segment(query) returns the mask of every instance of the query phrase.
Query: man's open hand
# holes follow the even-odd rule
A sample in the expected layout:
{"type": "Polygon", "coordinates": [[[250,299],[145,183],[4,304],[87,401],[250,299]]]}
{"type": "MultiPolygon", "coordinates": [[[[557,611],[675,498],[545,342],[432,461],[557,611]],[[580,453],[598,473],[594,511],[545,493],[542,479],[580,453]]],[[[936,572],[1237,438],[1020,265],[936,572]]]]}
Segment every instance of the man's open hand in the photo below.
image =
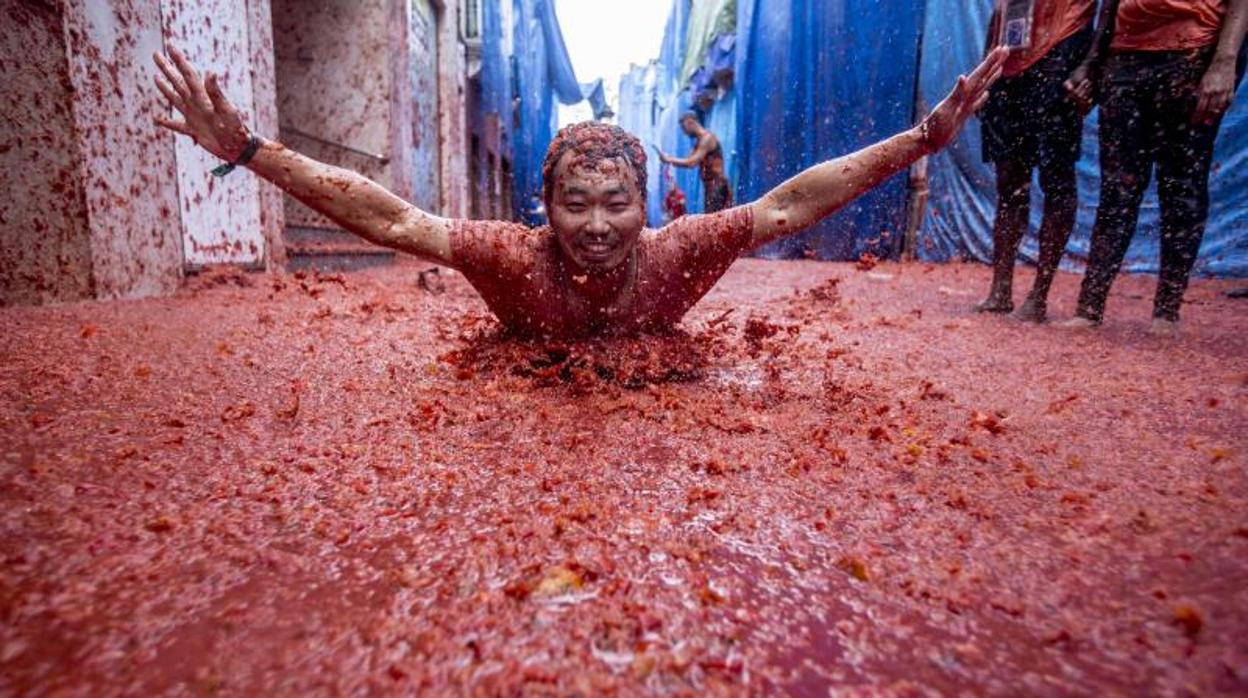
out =
{"type": "Polygon", "coordinates": [[[250,136],[239,112],[222,93],[216,74],[209,72],[203,80],[199,73],[179,50],[171,45],[166,45],[169,56],[154,54],[154,60],[163,75],[155,78],[156,87],[181,116],[183,120],[155,117],[155,123],[168,129],[189,136],[199,145],[220,159],[231,162],[237,159],[248,144],[250,136]]]}
{"type": "Polygon", "coordinates": [[[967,120],[984,105],[989,96],[989,90],[1002,73],[1002,67],[1008,55],[1008,49],[999,47],[987,55],[982,63],[968,76],[960,76],[953,92],[934,109],[924,122],[926,144],[933,153],[947,146],[957,135],[967,120]]]}

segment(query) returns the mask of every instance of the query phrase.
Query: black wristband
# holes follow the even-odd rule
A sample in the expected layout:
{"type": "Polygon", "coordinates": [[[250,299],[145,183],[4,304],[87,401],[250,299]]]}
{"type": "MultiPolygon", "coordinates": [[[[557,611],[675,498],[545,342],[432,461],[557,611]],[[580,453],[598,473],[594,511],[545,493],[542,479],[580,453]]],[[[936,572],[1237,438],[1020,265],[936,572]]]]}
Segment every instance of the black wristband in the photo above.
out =
{"type": "Polygon", "coordinates": [[[262,144],[262,139],[258,136],[252,135],[244,149],[237,159],[233,162],[223,164],[215,168],[211,172],[212,176],[223,177],[227,175],[238,167],[245,166],[253,158],[260,148],[262,144]]]}

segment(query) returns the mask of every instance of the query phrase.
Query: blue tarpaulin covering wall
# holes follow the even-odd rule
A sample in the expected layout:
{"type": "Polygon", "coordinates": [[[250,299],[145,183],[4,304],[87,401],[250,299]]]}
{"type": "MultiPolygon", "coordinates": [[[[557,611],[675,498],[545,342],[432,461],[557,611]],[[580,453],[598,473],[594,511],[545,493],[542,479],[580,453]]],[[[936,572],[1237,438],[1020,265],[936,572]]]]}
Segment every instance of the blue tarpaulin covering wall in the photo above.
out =
{"type": "Polygon", "coordinates": [[[482,109],[499,115],[504,134],[510,134],[514,172],[514,215],[524,219],[530,201],[542,192],[541,170],[545,154],[556,128],[556,101],[571,105],[589,98],[597,113],[605,107],[600,81],[583,85],[578,82],[564,43],[552,0],[491,0],[483,3],[481,89],[482,109]],[[504,27],[500,3],[512,3],[514,26],[504,27]],[[506,56],[503,45],[506,31],[511,33],[512,53],[506,56]]]}
{"type": "MultiPolygon", "coordinates": [[[[752,200],[806,167],[862,147],[907,127],[912,117],[921,16],[907,0],[767,0],[736,0],[733,33],[718,36],[706,49],[704,65],[682,84],[691,14],[699,9],[697,1],[675,0],[658,60],[652,65],[635,69],[621,81],[621,125],[667,152],[685,156],[694,144],[679,128],[679,115],[694,108],[695,95],[706,92],[712,76],[731,67],[734,78],[704,115],[704,124],[719,137],[725,152],[725,164],[738,201],[752,200]]],[[[760,251],[766,257],[795,257],[813,253],[823,259],[844,259],[889,247],[905,222],[906,183],[903,175],[860,200],[814,230],[760,251]]],[[[703,211],[703,192],[696,171],[678,170],[675,182],[687,194],[690,213],[703,211]]],[[[652,165],[649,198],[651,224],[661,223],[664,187],[660,166],[652,165]]]]}
{"type": "MultiPolygon", "coordinates": [[[[857,150],[909,127],[913,117],[913,99],[922,13],[911,0],[740,0],[737,63],[740,121],[737,145],[740,156],[736,189],[743,200],[752,200],[808,166],[857,150]]],[[[761,253],[770,257],[796,257],[810,252],[823,259],[850,259],[868,250],[878,254],[892,247],[892,240],[904,230],[907,183],[904,175],[894,178],[803,235],[776,243],[761,253]]]]}
{"type": "MultiPolygon", "coordinates": [[[[804,167],[856,150],[907,128],[913,120],[916,91],[929,107],[944,97],[960,73],[970,70],[980,59],[993,0],[737,0],[733,52],[736,82],[707,113],[706,124],[719,136],[729,160],[727,169],[738,201],[753,200],[804,167]]],[[[918,239],[919,258],[936,261],[958,258],[990,259],[996,183],[991,168],[980,160],[979,122],[973,120],[961,138],[947,151],[932,158],[930,172],[931,202],[918,239]]],[[[693,142],[679,131],[678,116],[692,106],[694,90],[680,82],[691,12],[701,0],[674,0],[661,53],[653,65],[636,68],[621,81],[620,120],[624,127],[671,153],[688,154],[693,142]]],[[[1242,89],[1223,126],[1211,188],[1213,207],[1197,273],[1248,277],[1248,124],[1248,90],[1242,89]]],[[[767,257],[789,257],[812,253],[821,259],[853,259],[868,250],[880,255],[896,248],[894,237],[903,231],[908,192],[905,175],[899,175],[807,234],[761,251],[767,257]]],[[[1069,249],[1075,265],[1086,255],[1099,187],[1095,111],[1088,123],[1080,172],[1081,203],[1078,224],[1069,249]]],[[[1149,193],[1126,265],[1131,271],[1157,271],[1158,210],[1154,192],[1149,193]]],[[[658,164],[652,166],[648,203],[652,225],[660,222],[663,187],[658,164]]],[[[690,212],[702,211],[701,187],[695,172],[685,170],[676,179],[689,198],[690,212]]],[[[1033,232],[1023,243],[1022,256],[1034,262],[1042,194],[1034,188],[1033,232]]]]}
{"type": "MultiPolygon", "coordinates": [[[[680,156],[689,155],[695,142],[682,132],[679,122],[682,114],[695,110],[693,93],[681,78],[687,49],[693,6],[686,0],[678,0],[672,5],[658,59],[649,65],[636,67],[621,79],[620,92],[619,122],[622,127],[638,136],[647,145],[650,175],[647,196],[649,225],[656,226],[663,224],[663,198],[667,191],[667,176],[688,196],[688,211],[697,213],[704,209],[702,185],[697,170],[661,166],[658,160],[658,150],[680,156]]],[[[720,138],[724,150],[726,172],[733,173],[736,161],[737,104],[735,89],[728,89],[707,108],[700,111],[704,124],[720,138]]],[[[719,52],[711,51],[718,63],[731,65],[735,59],[732,45],[728,47],[729,54],[725,56],[722,43],[719,52]]],[[[709,89],[708,73],[694,74],[690,82],[709,89]]]]}
{"type": "MultiPolygon", "coordinates": [[[[483,7],[481,28],[482,44],[482,58],[479,79],[481,87],[480,108],[482,113],[492,113],[498,117],[504,140],[508,142],[514,130],[511,115],[514,86],[510,57],[504,54],[505,32],[514,32],[514,27],[505,27],[500,2],[486,2],[483,7]]],[[[513,0],[501,0],[508,3],[513,0]]]]}
{"type": "MultiPolygon", "coordinates": [[[[995,209],[995,178],[991,166],[981,161],[979,122],[972,121],[955,146],[932,158],[930,172],[931,201],[919,239],[918,252],[922,259],[941,261],[961,257],[989,261],[992,248],[991,228],[995,209]]],[[[1215,158],[1215,169],[1210,188],[1212,205],[1207,232],[1196,269],[1196,274],[1248,277],[1248,141],[1248,91],[1241,89],[1223,124],[1215,158]]],[[[942,98],[959,74],[981,58],[993,0],[929,0],[919,87],[926,102],[933,105],[942,98]]],[[[1079,166],[1080,205],[1076,229],[1068,249],[1068,265],[1080,268],[1086,258],[1099,195],[1097,123],[1095,110],[1086,124],[1083,157],[1079,166]]],[[[1139,226],[1123,267],[1129,271],[1155,273],[1158,265],[1159,212],[1154,185],[1143,203],[1139,226]]],[[[1020,254],[1032,263],[1039,254],[1034,232],[1039,228],[1042,197],[1038,185],[1033,187],[1032,232],[1024,241],[1020,254]]]]}

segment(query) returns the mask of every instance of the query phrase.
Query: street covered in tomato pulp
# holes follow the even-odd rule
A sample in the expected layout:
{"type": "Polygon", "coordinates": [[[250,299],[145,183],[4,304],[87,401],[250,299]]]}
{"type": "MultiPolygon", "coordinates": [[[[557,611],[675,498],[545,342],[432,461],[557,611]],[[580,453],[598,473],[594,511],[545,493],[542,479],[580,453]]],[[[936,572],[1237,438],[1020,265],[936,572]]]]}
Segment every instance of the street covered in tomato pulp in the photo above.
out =
{"type": "MultiPolygon", "coordinates": [[[[461,277],[422,286],[411,264],[355,275],[207,275],[173,298],[2,309],[0,347],[0,650],[7,692],[88,694],[601,693],[822,695],[830,685],[900,693],[1243,692],[1248,674],[1248,487],[1244,467],[1247,321],[1222,282],[1198,281],[1189,293],[1184,340],[1151,338],[1143,321],[1080,334],[968,313],[965,294],[988,279],[984,267],[741,261],[671,337],[556,343],[509,341],[461,277]]],[[[1147,316],[1151,279],[1127,277],[1111,300],[1123,316],[1147,316]]],[[[1054,305],[1072,306],[1078,277],[1059,276],[1054,305]]]]}

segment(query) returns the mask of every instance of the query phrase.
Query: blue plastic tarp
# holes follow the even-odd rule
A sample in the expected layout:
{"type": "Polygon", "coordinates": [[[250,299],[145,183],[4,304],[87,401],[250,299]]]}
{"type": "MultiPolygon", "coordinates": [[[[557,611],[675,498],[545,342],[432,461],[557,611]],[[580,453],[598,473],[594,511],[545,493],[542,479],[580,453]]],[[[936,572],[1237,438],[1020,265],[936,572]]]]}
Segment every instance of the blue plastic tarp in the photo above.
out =
{"type": "Polygon", "coordinates": [[[513,31],[514,27],[504,27],[500,1],[484,2],[482,22],[482,59],[479,79],[481,87],[480,110],[482,114],[493,114],[498,117],[504,140],[509,138],[512,126],[510,115],[514,89],[511,64],[504,52],[505,34],[513,31]]]}
{"type": "Polygon", "coordinates": [[[540,196],[543,153],[553,135],[554,113],[554,94],[550,79],[546,37],[537,10],[538,0],[514,0],[514,65],[517,94],[513,143],[513,161],[515,184],[515,205],[519,214],[528,208],[533,197],[540,196]]]}
{"type": "Polygon", "coordinates": [[[581,84],[581,92],[583,99],[590,104],[594,120],[602,119],[612,115],[612,111],[607,102],[605,92],[604,83],[602,79],[598,79],[592,82],[581,84]]]}
{"type": "Polygon", "coordinates": [[[710,90],[715,89],[717,76],[727,73],[735,73],[736,43],[736,33],[719,35],[708,47],[705,64],[697,69],[690,79],[690,88],[693,94],[697,95],[710,90]]]}
{"type": "MultiPolygon", "coordinates": [[[[502,2],[513,1],[515,25],[512,29],[514,48],[511,66],[516,102],[512,145],[515,183],[514,214],[524,218],[534,199],[540,199],[542,188],[541,170],[546,151],[555,133],[557,119],[555,99],[566,104],[575,104],[589,97],[597,112],[607,108],[599,83],[583,86],[578,82],[562,36],[552,0],[498,0],[502,2]]],[[[483,50],[483,60],[489,60],[496,52],[483,50]]],[[[484,37],[488,40],[491,35],[488,31],[484,37]]]]}
{"type": "MultiPolygon", "coordinates": [[[[804,168],[853,151],[911,127],[920,33],[923,22],[922,3],[901,0],[739,0],[736,51],[739,128],[736,146],[739,157],[737,191],[740,198],[751,201],[804,168]]],[[[812,254],[822,259],[852,259],[867,251],[883,256],[894,247],[895,238],[904,228],[908,184],[904,174],[891,179],[803,235],[773,244],[760,253],[767,257],[796,257],[812,254]]]]}
{"type": "MultiPolygon", "coordinates": [[[[930,204],[919,239],[918,252],[921,258],[940,261],[963,257],[989,261],[992,250],[992,224],[995,213],[995,177],[991,165],[982,162],[978,121],[973,121],[950,149],[932,158],[929,172],[931,193],[930,204]]],[[[1248,169],[1248,90],[1241,89],[1234,105],[1224,121],[1215,156],[1215,166],[1210,185],[1211,213],[1195,273],[1204,275],[1248,277],[1248,169]]],[[[929,105],[937,103],[954,83],[959,73],[972,67],[982,55],[993,0],[928,0],[920,83],[921,93],[929,105]]],[[[1075,232],[1067,249],[1067,268],[1078,269],[1085,264],[1099,197],[1097,122],[1095,110],[1085,125],[1083,156],[1078,169],[1080,204],[1075,232]]],[[[1139,225],[1123,267],[1132,272],[1156,273],[1158,268],[1159,212],[1154,183],[1142,205],[1139,225]]],[[[1033,264],[1039,253],[1035,233],[1039,226],[1043,198],[1038,186],[1033,187],[1032,230],[1023,243],[1020,255],[1033,264]]]]}
{"type": "Polygon", "coordinates": [[[562,34],[556,14],[553,0],[537,0],[536,10],[546,42],[546,56],[549,67],[549,79],[559,101],[568,105],[579,103],[584,97],[581,85],[577,80],[562,34]]]}
{"type": "MultiPolygon", "coordinates": [[[[719,138],[725,157],[725,168],[731,182],[735,181],[737,130],[737,94],[734,89],[720,90],[719,85],[712,86],[710,78],[717,74],[730,74],[735,68],[735,34],[721,34],[705,47],[706,63],[695,72],[693,86],[682,79],[691,32],[698,28],[691,26],[692,10],[697,9],[687,0],[675,0],[672,4],[658,58],[646,66],[636,66],[621,78],[618,124],[644,141],[649,157],[649,178],[647,196],[648,220],[652,227],[664,223],[663,199],[673,183],[686,194],[688,213],[704,212],[704,194],[698,170],[661,165],[658,160],[658,150],[678,156],[688,156],[696,142],[681,130],[680,116],[693,110],[702,118],[703,124],[719,138]],[[708,107],[700,111],[694,105],[696,95],[703,90],[713,99],[708,107]],[[697,83],[702,75],[708,76],[703,82],[697,83]]],[[[731,29],[734,21],[720,22],[719,27],[731,29]]],[[[721,2],[715,7],[731,7],[721,2]]]]}

